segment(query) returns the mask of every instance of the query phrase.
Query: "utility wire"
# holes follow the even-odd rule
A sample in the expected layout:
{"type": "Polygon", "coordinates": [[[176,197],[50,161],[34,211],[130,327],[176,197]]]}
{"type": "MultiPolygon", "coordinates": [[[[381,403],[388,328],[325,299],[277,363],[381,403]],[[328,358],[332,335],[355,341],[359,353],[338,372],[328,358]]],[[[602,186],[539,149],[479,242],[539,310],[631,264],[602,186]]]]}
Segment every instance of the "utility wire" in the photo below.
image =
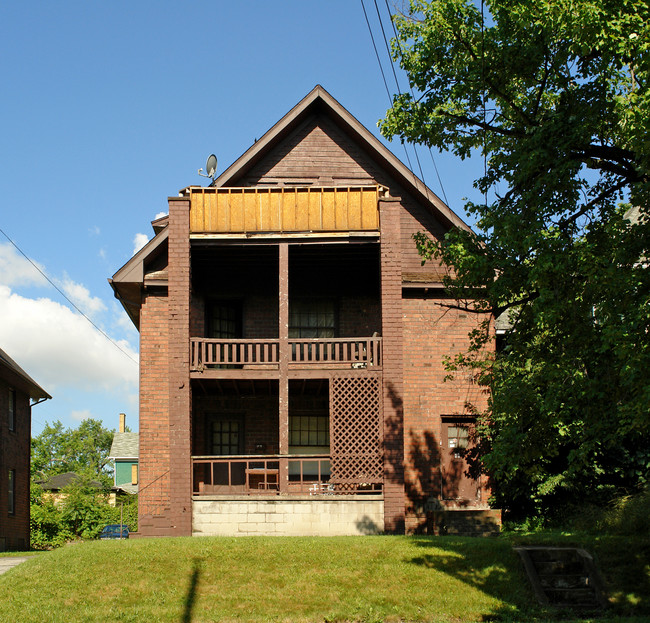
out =
{"type": "Polygon", "coordinates": [[[139,364],[136,360],[116,342],[79,308],[48,276],[45,272],[42,271],[36,263],[29,258],[7,234],[0,227],[0,231],[15,248],[61,295],[76,311],[80,314],[101,334],[119,350],[134,363],[139,364]]]}
{"type": "MultiPolygon", "coordinates": [[[[446,204],[449,205],[444,186],[430,146],[428,149],[437,178],[446,204]]],[[[390,21],[393,29],[394,37],[398,47],[399,53],[402,58],[404,57],[403,51],[396,29],[388,3],[388,0],[385,0],[386,8],[390,17],[390,21]]],[[[410,90],[413,100],[417,99],[411,86],[410,90]]],[[[416,155],[417,158],[417,151],[415,151],[416,155]]],[[[419,158],[418,163],[419,165],[419,158]]]]}
{"type": "MultiPolygon", "coordinates": [[[[392,97],[390,92],[377,48],[372,30],[364,4],[364,0],[361,0],[362,7],[374,49],[386,90],[389,102],[389,105],[392,105],[392,97]]],[[[402,142],[404,149],[406,158],[409,166],[409,169],[413,174],[417,188],[417,179],[415,174],[413,171],[413,167],[404,142],[402,142]]]]}
{"type": "Polygon", "coordinates": [[[383,80],[386,90],[388,98],[392,101],[392,98],[390,92],[383,69],[383,68],[378,52],[375,41],[370,24],[363,0],[361,0],[361,4],[372,42],[376,57],[379,65],[383,80]]]}
{"type": "MultiPolygon", "coordinates": [[[[377,0],[374,0],[375,7],[387,53],[398,93],[401,97],[401,91],[394,64],[392,60],[390,48],[383,24],[383,21],[378,7],[377,0]]],[[[421,178],[426,186],[426,181],[415,144],[413,144],[413,150],[418,166],[421,178]]],[[[389,15],[390,17],[390,10],[389,15]]]]}

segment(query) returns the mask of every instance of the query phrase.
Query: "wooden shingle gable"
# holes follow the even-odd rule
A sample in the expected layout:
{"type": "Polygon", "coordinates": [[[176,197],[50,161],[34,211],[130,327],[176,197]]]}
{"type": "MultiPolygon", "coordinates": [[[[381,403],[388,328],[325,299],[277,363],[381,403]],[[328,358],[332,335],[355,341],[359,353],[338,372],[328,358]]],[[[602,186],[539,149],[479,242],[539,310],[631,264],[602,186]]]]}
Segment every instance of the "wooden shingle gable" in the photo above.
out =
{"type": "Polygon", "coordinates": [[[376,183],[390,188],[393,196],[409,194],[415,202],[424,206],[445,229],[452,227],[469,228],[453,211],[365,127],[321,86],[317,86],[214,181],[215,187],[302,183],[325,185],[338,184],[342,185],[376,183]]]}

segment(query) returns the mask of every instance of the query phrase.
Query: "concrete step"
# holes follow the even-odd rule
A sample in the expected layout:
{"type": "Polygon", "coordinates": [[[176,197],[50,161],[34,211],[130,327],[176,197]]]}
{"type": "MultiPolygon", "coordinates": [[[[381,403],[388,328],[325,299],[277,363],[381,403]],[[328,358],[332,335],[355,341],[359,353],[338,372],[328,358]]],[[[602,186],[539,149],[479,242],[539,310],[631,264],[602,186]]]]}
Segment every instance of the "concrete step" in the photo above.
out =
{"type": "Polygon", "coordinates": [[[597,611],[606,607],[607,603],[601,578],[590,554],[581,548],[564,548],[540,546],[514,547],[521,559],[536,596],[541,605],[552,607],[558,607],[597,611]]]}

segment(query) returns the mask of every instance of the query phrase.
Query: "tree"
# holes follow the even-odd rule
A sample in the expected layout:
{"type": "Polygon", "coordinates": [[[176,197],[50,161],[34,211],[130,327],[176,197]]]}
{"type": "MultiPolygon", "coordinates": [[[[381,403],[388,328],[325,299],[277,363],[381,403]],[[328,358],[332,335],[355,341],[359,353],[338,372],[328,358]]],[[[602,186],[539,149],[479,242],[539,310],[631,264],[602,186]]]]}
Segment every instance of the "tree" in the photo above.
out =
{"type": "Polygon", "coordinates": [[[492,0],[478,5],[466,0],[411,1],[410,12],[396,17],[395,56],[408,75],[413,93],[397,96],[381,125],[383,134],[451,151],[458,156],[483,155],[486,173],[473,183],[485,196],[485,201],[464,206],[477,223],[475,232],[453,230],[442,241],[416,236],[422,258],[450,266],[445,283],[462,308],[509,318],[514,325],[503,352],[487,358],[483,346],[493,338],[487,322],[472,337],[472,348],[449,363],[449,367],[470,366],[491,390],[489,409],[478,418],[478,454],[494,485],[498,505],[530,515],[556,507],[568,499],[601,501],[613,494],[646,486],[650,477],[650,451],[646,442],[649,425],[650,370],[650,221],[648,210],[650,195],[650,6],[645,2],[626,0],[492,0]],[[639,208],[634,223],[624,217],[630,204],[639,208]]]}
{"type": "Polygon", "coordinates": [[[108,458],[113,439],[114,431],[105,428],[99,420],[85,419],[76,429],[70,428],[64,429],[63,424],[59,421],[46,425],[41,434],[32,439],[32,454],[31,463],[32,475],[39,473],[45,478],[67,472],[71,472],[98,479],[110,486],[111,467],[108,458]]]}

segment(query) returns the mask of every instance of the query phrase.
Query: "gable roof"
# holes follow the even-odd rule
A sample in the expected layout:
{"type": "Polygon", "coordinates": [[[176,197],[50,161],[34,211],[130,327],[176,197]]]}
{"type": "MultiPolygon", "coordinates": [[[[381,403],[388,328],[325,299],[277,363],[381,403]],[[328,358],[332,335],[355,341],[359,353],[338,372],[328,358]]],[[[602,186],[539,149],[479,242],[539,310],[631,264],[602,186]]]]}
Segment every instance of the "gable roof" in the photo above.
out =
{"type": "MultiPolygon", "coordinates": [[[[75,472],[66,472],[64,473],[55,475],[44,481],[38,481],[43,489],[49,491],[58,491],[72,484],[80,478],[75,472]]],[[[88,486],[94,488],[102,488],[102,483],[96,480],[92,480],[88,482],[88,486]]]]}
{"type": "Polygon", "coordinates": [[[391,173],[415,196],[421,199],[425,205],[430,205],[442,219],[451,225],[465,229],[469,229],[468,225],[457,215],[380,141],[320,85],[316,85],[312,91],[308,94],[220,175],[212,184],[217,187],[236,185],[237,180],[241,178],[277,144],[311,115],[317,113],[325,114],[330,118],[347,134],[362,145],[374,159],[391,173]]]}
{"type": "Polygon", "coordinates": [[[114,436],[109,456],[112,459],[138,459],[139,455],[139,433],[127,432],[122,433],[118,432],[113,435],[114,436]]]}
{"type": "Polygon", "coordinates": [[[0,375],[11,383],[16,385],[25,391],[29,395],[32,400],[44,400],[53,398],[46,392],[4,351],[0,348],[0,375]]]}

